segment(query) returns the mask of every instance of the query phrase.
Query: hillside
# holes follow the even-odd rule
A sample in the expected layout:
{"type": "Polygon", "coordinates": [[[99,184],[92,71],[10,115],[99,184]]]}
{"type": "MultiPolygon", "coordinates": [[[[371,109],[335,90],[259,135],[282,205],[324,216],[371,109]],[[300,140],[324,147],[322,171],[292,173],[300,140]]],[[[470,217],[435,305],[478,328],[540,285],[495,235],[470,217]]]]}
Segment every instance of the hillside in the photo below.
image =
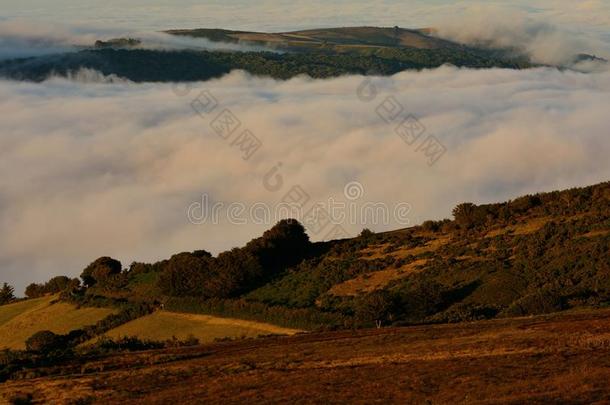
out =
{"type": "Polygon", "coordinates": [[[28,379],[7,382],[2,385],[0,400],[29,400],[35,403],[164,404],[172,402],[218,404],[269,403],[432,403],[437,404],[603,403],[607,400],[610,363],[610,311],[599,311],[446,325],[375,329],[268,338],[184,348],[79,358],[31,371],[28,379]]]}
{"type": "Polygon", "coordinates": [[[220,77],[234,70],[243,70],[253,75],[285,80],[300,75],[307,75],[313,78],[328,78],[352,74],[367,74],[390,75],[406,70],[418,70],[450,64],[461,67],[478,68],[498,67],[516,69],[535,67],[526,57],[501,50],[480,49],[461,45],[429,36],[425,30],[412,30],[397,28],[358,27],[354,28],[335,28],[284,33],[264,33],[233,31],[217,29],[177,30],[167,31],[170,35],[203,38],[217,42],[244,44],[243,51],[213,50],[195,46],[181,48],[171,47],[160,50],[156,47],[149,49],[137,38],[117,38],[104,41],[99,40],[89,48],[76,52],[37,57],[0,61],[0,77],[16,80],[42,81],[53,75],[69,77],[82,69],[92,69],[107,75],[113,75],[136,82],[179,82],[204,81],[220,77]],[[247,45],[264,46],[265,52],[247,45]]]}
{"type": "MultiPolygon", "coordinates": [[[[0,343],[10,348],[23,348],[23,342],[35,332],[49,330],[61,336],[44,337],[49,347],[69,351],[105,336],[117,339],[134,336],[144,341],[111,342],[93,350],[112,350],[125,345],[140,349],[189,344],[191,334],[202,342],[270,334],[291,334],[295,332],[448,323],[544,314],[565,311],[603,309],[610,305],[610,182],[588,187],[524,196],[508,202],[482,205],[463,203],[455,207],[452,220],[428,221],[420,226],[378,234],[365,230],[356,238],[311,244],[304,227],[296,220],[284,220],[244,246],[214,256],[204,250],[180,253],[156,263],[133,263],[127,268],[112,258],[102,257],[92,262],[81,274],[82,286],[76,279],[64,284],[53,282],[27,287],[34,294],[62,284],[61,303],[53,303],[50,296],[0,307],[0,343]]],[[[0,378],[9,378],[24,366],[19,359],[18,365],[0,369],[0,378]]]]}
{"type": "MultiPolygon", "coordinates": [[[[111,329],[102,335],[114,339],[129,337],[136,337],[143,340],[164,341],[173,339],[186,340],[192,336],[202,343],[208,343],[218,339],[231,339],[250,338],[269,334],[291,335],[300,330],[279,327],[265,323],[201,315],[177,313],[166,311],[157,311],[152,314],[141,317],[111,329]]],[[[58,334],[65,334],[96,323],[109,315],[118,313],[118,309],[85,307],[78,309],[72,304],[57,302],[58,296],[49,296],[40,298],[22,301],[10,305],[0,306],[0,351],[4,349],[24,349],[26,340],[37,332],[44,330],[49,330],[58,334]]],[[[98,341],[98,337],[90,342],[98,341]]]]}
{"type": "Polygon", "coordinates": [[[577,308],[602,308],[610,305],[610,182],[590,187],[526,196],[505,203],[482,205],[464,203],[455,207],[453,220],[429,221],[420,226],[378,234],[366,230],[357,238],[311,244],[303,228],[297,221],[283,221],[259,238],[254,239],[243,248],[231,250],[215,257],[204,251],[180,253],[166,260],[153,264],[135,263],[122,272],[118,262],[115,275],[77,294],[74,299],[84,304],[93,299],[163,301],[167,310],[253,320],[298,329],[340,328],[362,326],[453,322],[548,313],[577,308]]]}
{"type": "Polygon", "coordinates": [[[72,304],[57,302],[57,296],[48,296],[46,297],[24,301],[0,307],[0,350],[8,348],[13,349],[25,349],[25,340],[40,330],[49,330],[58,334],[64,334],[90,324],[93,324],[116,311],[111,309],[99,308],[78,308],[72,304]]]}
{"type": "Polygon", "coordinates": [[[173,35],[207,39],[215,42],[238,43],[256,45],[288,51],[321,50],[350,51],[359,52],[366,48],[397,48],[434,49],[447,48],[456,49],[462,47],[458,44],[428,35],[431,30],[415,30],[396,27],[391,28],[375,27],[343,27],[339,28],[316,29],[277,33],[271,33],[236,31],[217,29],[169,30],[165,32],[173,35]]]}

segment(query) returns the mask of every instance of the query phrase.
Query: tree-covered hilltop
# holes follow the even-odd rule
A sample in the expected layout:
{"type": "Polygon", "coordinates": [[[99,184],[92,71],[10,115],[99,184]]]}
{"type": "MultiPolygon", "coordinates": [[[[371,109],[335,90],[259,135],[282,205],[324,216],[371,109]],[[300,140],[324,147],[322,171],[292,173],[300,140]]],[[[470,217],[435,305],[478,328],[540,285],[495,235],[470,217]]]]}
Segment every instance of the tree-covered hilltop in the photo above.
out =
{"type": "Polygon", "coordinates": [[[234,70],[243,70],[251,74],[285,80],[300,75],[307,75],[313,78],[329,78],[352,74],[369,74],[391,75],[405,70],[433,68],[447,64],[472,68],[527,68],[533,65],[521,58],[507,58],[491,52],[474,51],[469,49],[419,49],[381,48],[360,53],[331,52],[322,50],[302,53],[200,51],[166,51],[135,49],[118,49],[108,48],[84,50],[79,52],[50,56],[12,60],[0,62],[0,77],[19,80],[42,81],[53,75],[66,76],[83,68],[92,69],[107,75],[115,75],[136,82],[166,82],[203,81],[219,77],[234,70]]]}
{"type": "MultiPolygon", "coordinates": [[[[91,47],[77,52],[11,60],[0,61],[0,78],[34,81],[43,81],[52,75],[69,76],[84,68],[98,71],[106,75],[113,75],[136,82],[179,82],[204,81],[220,77],[234,70],[243,70],[253,75],[284,80],[300,75],[307,75],[313,78],[330,78],[353,74],[391,75],[403,71],[435,68],[446,64],[474,69],[488,68],[524,69],[541,66],[532,62],[524,52],[516,48],[496,49],[469,46],[432,36],[430,28],[416,30],[397,27],[345,27],[278,33],[249,32],[218,29],[168,30],[164,33],[177,37],[186,37],[193,40],[204,39],[215,43],[214,47],[241,50],[183,49],[146,49],[146,42],[136,38],[119,38],[96,41],[91,47]]],[[[557,68],[566,68],[582,62],[608,63],[603,59],[585,54],[577,54],[571,64],[557,68]]]]}

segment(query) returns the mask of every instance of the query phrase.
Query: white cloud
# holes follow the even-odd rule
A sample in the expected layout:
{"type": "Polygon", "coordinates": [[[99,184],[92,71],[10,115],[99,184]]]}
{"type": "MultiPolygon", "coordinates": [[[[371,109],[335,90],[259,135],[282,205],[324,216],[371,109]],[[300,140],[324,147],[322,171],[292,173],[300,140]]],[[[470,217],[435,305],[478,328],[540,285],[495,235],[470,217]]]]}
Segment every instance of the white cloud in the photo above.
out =
{"type": "Polygon", "coordinates": [[[169,50],[180,49],[205,49],[237,51],[257,51],[270,49],[259,46],[251,46],[244,44],[236,44],[212,42],[202,38],[193,38],[169,35],[161,32],[144,31],[122,28],[113,24],[104,27],[98,24],[87,25],[81,24],[58,24],[45,21],[39,21],[19,19],[0,20],[0,60],[47,55],[76,51],[92,47],[97,40],[107,40],[115,38],[135,38],[140,39],[141,43],[138,47],[144,49],[169,50]]]}
{"type": "MultiPolygon", "coordinates": [[[[87,263],[104,254],[119,258],[126,265],[133,260],[153,261],[179,251],[205,248],[215,252],[241,244],[261,233],[268,225],[191,225],[185,210],[205,193],[222,202],[277,202],[292,184],[299,184],[311,194],[312,200],[325,201],[330,197],[341,199],[346,182],[358,181],[365,187],[365,200],[392,203],[407,202],[412,205],[411,222],[448,216],[453,205],[462,201],[499,201],[526,193],[605,181],[610,177],[607,106],[610,102],[610,73],[588,75],[544,69],[525,71],[497,70],[472,71],[445,67],[425,72],[405,72],[389,78],[377,78],[378,99],[367,103],[355,96],[363,77],[347,77],[321,81],[299,78],[284,82],[254,78],[238,72],[221,79],[195,85],[200,89],[206,88],[264,143],[262,148],[249,162],[242,161],[240,151],[213,133],[208,122],[192,112],[189,103],[199,92],[194,88],[188,96],[178,97],[169,85],[127,83],[81,71],[77,81],[53,79],[40,84],[1,81],[0,86],[0,173],[0,263],[2,278],[23,288],[27,282],[44,280],[55,274],[77,275],[87,263]],[[433,167],[428,166],[424,155],[405,144],[375,112],[376,105],[392,94],[449,148],[445,156],[433,167]],[[279,193],[268,192],[262,185],[262,177],[280,161],[286,187],[279,193]]],[[[346,227],[355,235],[365,224],[346,227]]],[[[401,226],[396,223],[370,228],[389,229],[401,226]]]]}
{"type": "Polygon", "coordinates": [[[529,13],[519,8],[486,4],[473,7],[458,16],[447,17],[438,21],[437,26],[439,36],[463,43],[477,45],[481,44],[494,47],[515,48],[530,56],[534,62],[555,65],[563,65],[570,64],[576,55],[584,53],[596,54],[606,57],[610,56],[610,44],[598,35],[580,27],[560,25],[559,18],[548,20],[541,19],[539,15],[529,13]]]}

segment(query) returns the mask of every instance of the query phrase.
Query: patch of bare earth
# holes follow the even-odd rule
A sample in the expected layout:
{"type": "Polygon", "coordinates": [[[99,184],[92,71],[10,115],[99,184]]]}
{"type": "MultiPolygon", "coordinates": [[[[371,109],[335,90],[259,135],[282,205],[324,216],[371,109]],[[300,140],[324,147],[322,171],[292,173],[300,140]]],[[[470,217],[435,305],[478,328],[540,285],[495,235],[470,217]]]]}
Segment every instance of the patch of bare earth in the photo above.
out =
{"type": "Polygon", "coordinates": [[[334,285],[329,291],[330,294],[337,296],[355,296],[359,294],[371,292],[383,288],[395,280],[399,280],[422,270],[428,261],[427,259],[421,259],[412,262],[397,269],[391,269],[374,272],[362,275],[342,283],[334,285]]]}
{"type": "Polygon", "coordinates": [[[412,247],[402,247],[388,253],[385,250],[390,247],[389,243],[371,246],[361,250],[360,253],[360,258],[366,260],[372,260],[380,258],[384,258],[388,256],[392,256],[398,259],[404,258],[410,256],[417,256],[425,253],[437,251],[441,247],[450,243],[452,239],[452,235],[443,235],[431,240],[420,246],[412,247]]]}
{"type": "Polygon", "coordinates": [[[543,228],[546,224],[553,219],[549,217],[539,217],[537,218],[533,218],[515,225],[512,225],[492,230],[486,234],[486,238],[491,238],[507,234],[518,235],[526,235],[534,233],[538,231],[543,228]]]}

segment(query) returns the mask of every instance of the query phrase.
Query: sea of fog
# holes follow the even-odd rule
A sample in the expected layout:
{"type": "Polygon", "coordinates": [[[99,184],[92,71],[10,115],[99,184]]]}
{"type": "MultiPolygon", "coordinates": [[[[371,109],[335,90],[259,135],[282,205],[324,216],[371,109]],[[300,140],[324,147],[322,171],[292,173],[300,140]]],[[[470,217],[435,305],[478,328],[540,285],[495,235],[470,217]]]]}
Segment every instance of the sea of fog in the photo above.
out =
{"type": "MultiPolygon", "coordinates": [[[[357,211],[367,204],[388,209],[388,217],[377,213],[374,220],[340,222],[345,235],[356,235],[364,226],[380,232],[450,215],[451,208],[462,201],[485,202],[500,201],[528,193],[596,183],[610,179],[609,143],[610,72],[587,74],[544,68],[526,71],[457,69],[448,66],[433,70],[401,73],[387,78],[345,77],[320,81],[302,77],[282,82],[235,72],[218,80],[188,86],[168,84],[136,84],[90,71],[75,72],[70,78],[52,78],[39,84],[0,80],[0,267],[3,279],[21,290],[31,281],[42,281],[59,274],[75,276],[92,260],[106,254],[124,262],[158,260],[180,251],[206,249],[215,253],[245,243],[274,224],[264,210],[286,199],[299,200],[309,209],[316,203],[335,203],[357,211]],[[227,110],[240,126],[228,135],[213,123],[227,110]],[[246,135],[258,142],[255,153],[244,145],[246,135]],[[203,207],[217,207],[217,216],[206,217],[203,207]]],[[[605,1],[496,1],[484,7],[473,7],[474,2],[373,0],[296,2],[280,1],[108,0],[103,2],[67,0],[3,0],[0,21],[0,58],[75,51],[100,39],[129,35],[144,37],[150,47],[187,48],[216,46],[202,41],[187,42],[155,33],[160,29],[210,27],[271,31],[333,26],[373,25],[413,27],[436,26],[443,37],[470,43],[484,42],[500,46],[518,46],[537,61],[554,64],[580,51],[610,58],[610,4],[605,1]]],[[[337,236],[327,226],[310,233],[315,241],[337,236]]]]}

